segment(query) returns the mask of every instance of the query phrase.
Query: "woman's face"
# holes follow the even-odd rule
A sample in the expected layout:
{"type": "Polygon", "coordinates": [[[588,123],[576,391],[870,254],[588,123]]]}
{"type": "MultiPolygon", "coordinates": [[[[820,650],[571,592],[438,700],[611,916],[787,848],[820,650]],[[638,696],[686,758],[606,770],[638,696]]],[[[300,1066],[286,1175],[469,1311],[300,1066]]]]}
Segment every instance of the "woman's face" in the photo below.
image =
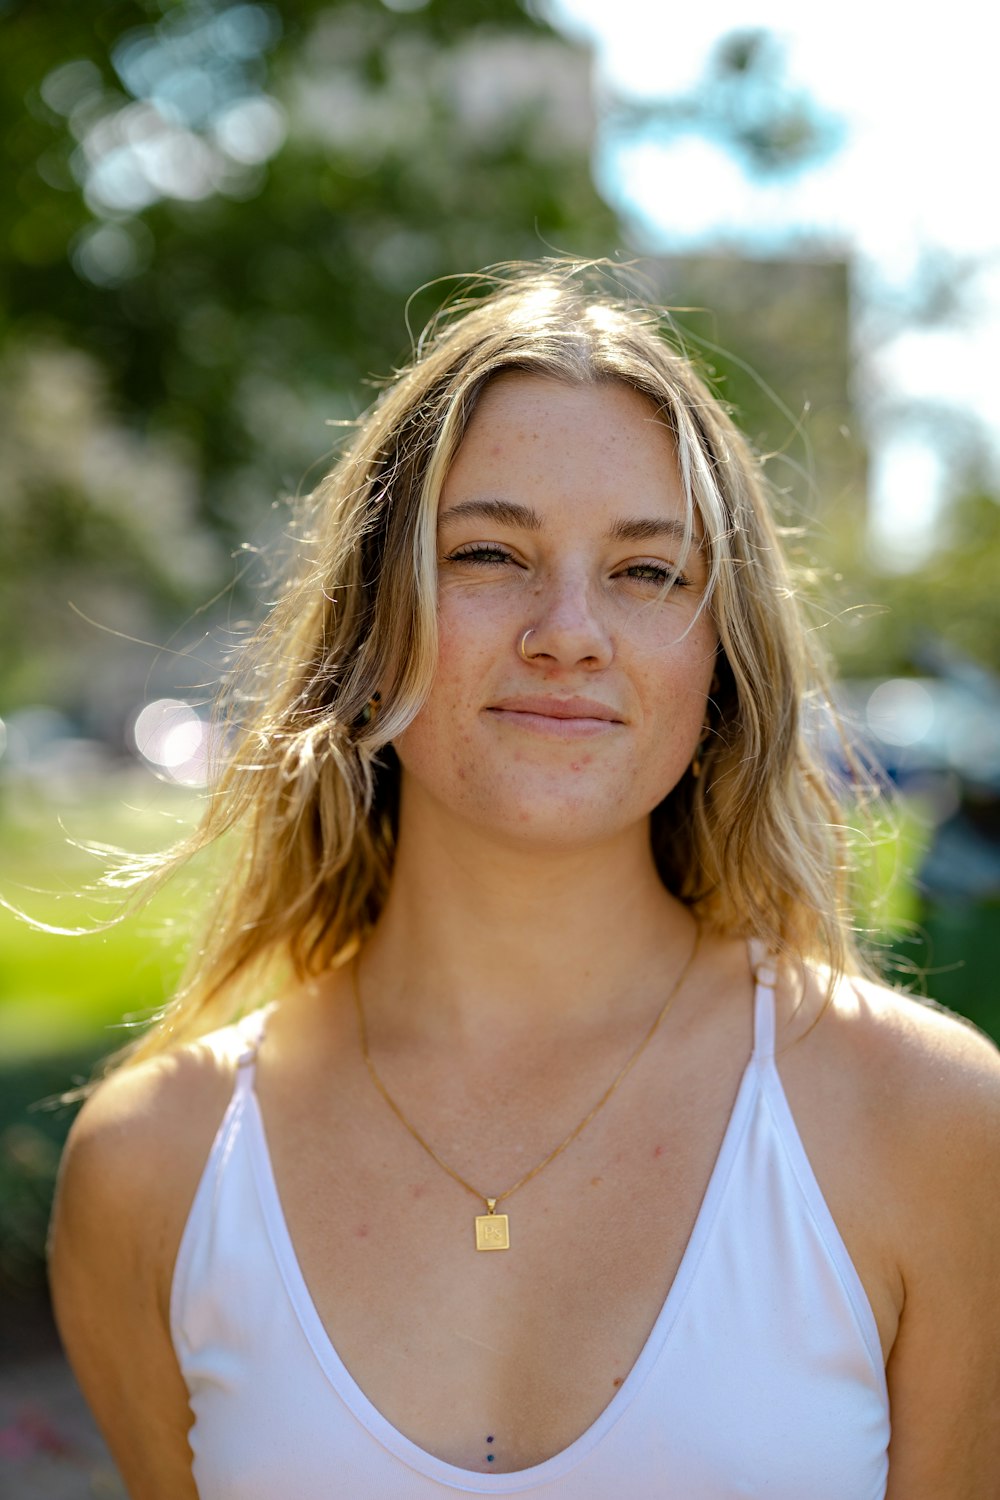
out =
{"type": "Polygon", "coordinates": [[[444,484],[438,522],[440,654],[430,699],[395,744],[403,769],[404,811],[417,801],[510,839],[558,848],[594,844],[636,828],[685,773],[701,733],[718,640],[711,615],[701,604],[708,569],[698,544],[680,556],[686,509],[672,438],[646,399],[618,382],[583,387],[517,372],[500,376],[484,391],[444,484]],[[682,567],[679,579],[664,593],[674,563],[682,567]]]}

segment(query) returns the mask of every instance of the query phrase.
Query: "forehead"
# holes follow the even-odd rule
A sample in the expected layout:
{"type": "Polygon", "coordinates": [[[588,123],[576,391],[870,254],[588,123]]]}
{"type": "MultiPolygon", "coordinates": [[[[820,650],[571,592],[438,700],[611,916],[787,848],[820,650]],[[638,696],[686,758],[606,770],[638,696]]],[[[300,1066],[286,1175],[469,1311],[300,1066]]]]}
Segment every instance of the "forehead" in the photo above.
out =
{"type": "Polygon", "coordinates": [[[687,516],[687,508],[673,436],[650,399],[619,380],[574,384],[539,374],[511,371],[495,378],[482,393],[448,473],[441,500],[442,516],[451,504],[475,493],[523,501],[546,508],[564,502],[578,512],[587,502],[624,511],[687,516]]]}
{"type": "Polygon", "coordinates": [[[575,431],[582,425],[593,425],[602,440],[623,448],[635,443],[637,436],[673,453],[673,438],[651,399],[620,380],[610,379],[577,383],[538,373],[511,371],[495,376],[482,391],[466,430],[465,441],[474,435],[474,429],[516,427],[521,440],[538,441],[548,435],[575,431]]]}

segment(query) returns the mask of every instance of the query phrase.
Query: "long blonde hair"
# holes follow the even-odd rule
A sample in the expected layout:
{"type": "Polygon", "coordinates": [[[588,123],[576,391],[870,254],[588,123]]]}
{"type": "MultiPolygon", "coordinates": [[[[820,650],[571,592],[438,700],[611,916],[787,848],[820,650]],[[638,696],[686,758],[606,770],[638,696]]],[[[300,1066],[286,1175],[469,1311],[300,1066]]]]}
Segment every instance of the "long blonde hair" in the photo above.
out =
{"type": "Polygon", "coordinates": [[[602,267],[558,260],[491,273],[441,311],[417,343],[415,354],[357,425],[353,441],[310,499],[309,518],[282,592],[247,646],[219,701],[216,738],[221,761],[200,827],[171,851],[119,868],[115,881],[157,885],[195,854],[226,838],[226,859],[209,917],[178,994],[130,1054],[135,1060],[223,1024],[290,968],[300,978],[320,973],[354,949],[378,918],[392,877],[401,768],[390,743],[418,714],[437,664],[435,515],[444,478],[485,385],[504,371],[532,372],[575,384],[618,381],[647,397],[674,438],[692,526],[699,520],[709,560],[708,602],[721,640],[701,775],[686,774],[651,815],[652,844],[663,883],[704,921],[725,933],[760,936],[772,949],[823,965],[834,976],[861,966],[851,928],[845,841],[838,806],[804,714],[811,700],[829,704],[823,676],[787,569],[761,466],[725,410],[672,340],[663,314],[600,288],[602,267]]]}

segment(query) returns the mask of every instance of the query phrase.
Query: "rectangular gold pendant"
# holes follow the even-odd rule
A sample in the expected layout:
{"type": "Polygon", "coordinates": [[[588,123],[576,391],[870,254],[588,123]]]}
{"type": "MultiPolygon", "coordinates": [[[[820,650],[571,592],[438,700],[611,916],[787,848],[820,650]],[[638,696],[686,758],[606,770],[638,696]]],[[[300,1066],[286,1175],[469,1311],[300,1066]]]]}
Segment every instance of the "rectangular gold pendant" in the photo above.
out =
{"type": "Polygon", "coordinates": [[[508,1215],[504,1214],[495,1214],[493,1207],[496,1200],[487,1200],[490,1211],[486,1214],[477,1216],[475,1220],[476,1244],[477,1251],[506,1250],[510,1248],[508,1215]]]}

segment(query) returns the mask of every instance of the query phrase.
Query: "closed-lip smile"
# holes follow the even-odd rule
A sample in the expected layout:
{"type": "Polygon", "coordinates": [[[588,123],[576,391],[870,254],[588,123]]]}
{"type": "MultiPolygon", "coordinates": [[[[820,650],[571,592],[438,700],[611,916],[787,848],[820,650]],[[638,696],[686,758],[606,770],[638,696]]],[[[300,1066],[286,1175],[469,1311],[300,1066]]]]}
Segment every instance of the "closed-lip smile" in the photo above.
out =
{"type": "Polygon", "coordinates": [[[620,724],[624,722],[620,714],[603,702],[581,696],[563,697],[540,695],[530,695],[506,698],[488,706],[488,712],[499,715],[524,718],[526,728],[531,723],[539,727],[546,727],[544,721],[549,721],[548,727],[555,729],[561,720],[567,729],[574,725],[581,730],[588,728],[597,729],[600,724],[620,724]]]}

